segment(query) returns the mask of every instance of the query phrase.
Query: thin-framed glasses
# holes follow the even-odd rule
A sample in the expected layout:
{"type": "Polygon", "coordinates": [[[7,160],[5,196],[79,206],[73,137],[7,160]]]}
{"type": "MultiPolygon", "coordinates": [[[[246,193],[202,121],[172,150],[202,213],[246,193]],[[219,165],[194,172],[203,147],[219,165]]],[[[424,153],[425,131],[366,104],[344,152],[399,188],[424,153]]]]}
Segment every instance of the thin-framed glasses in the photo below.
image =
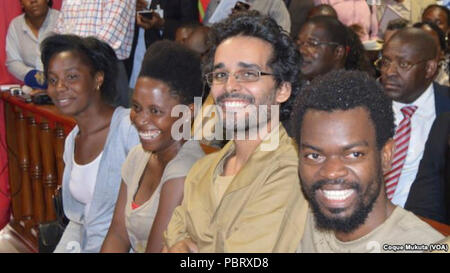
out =
{"type": "Polygon", "coordinates": [[[211,85],[223,84],[227,82],[230,75],[231,74],[235,79],[238,82],[244,83],[249,82],[255,82],[259,80],[261,76],[272,75],[274,74],[270,73],[264,72],[258,70],[250,69],[243,69],[245,70],[240,70],[233,73],[232,73],[225,71],[216,71],[208,73],[205,76],[206,82],[207,80],[208,85],[213,86],[211,85]]]}
{"type": "Polygon", "coordinates": [[[313,39],[304,41],[297,40],[296,42],[299,48],[304,46],[315,49],[322,45],[333,46],[338,46],[341,44],[334,42],[328,42],[316,40],[312,40],[313,39]]]}
{"type": "Polygon", "coordinates": [[[374,64],[380,71],[388,69],[391,65],[393,63],[395,63],[396,68],[406,72],[410,70],[416,65],[430,60],[431,59],[427,59],[423,60],[413,63],[403,60],[397,61],[392,61],[386,58],[381,56],[381,57],[377,59],[374,63],[374,64]]]}

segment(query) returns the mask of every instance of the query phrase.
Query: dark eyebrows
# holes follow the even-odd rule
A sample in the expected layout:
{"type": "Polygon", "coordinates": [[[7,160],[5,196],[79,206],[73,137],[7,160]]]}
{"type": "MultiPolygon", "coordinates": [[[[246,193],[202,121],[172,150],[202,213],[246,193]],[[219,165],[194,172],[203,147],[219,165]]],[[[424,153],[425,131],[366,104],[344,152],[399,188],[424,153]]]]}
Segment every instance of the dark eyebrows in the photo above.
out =
{"type": "Polygon", "coordinates": [[[308,144],[303,143],[300,145],[302,149],[311,149],[322,153],[323,151],[319,148],[309,144],[308,144]]]}
{"type": "MultiPolygon", "coordinates": [[[[239,62],[238,65],[240,67],[249,69],[253,69],[260,70],[262,69],[259,65],[255,64],[251,64],[243,62],[239,62]]],[[[221,69],[225,67],[226,66],[222,63],[220,63],[213,66],[213,71],[217,69],[221,69]]]]}
{"type": "Polygon", "coordinates": [[[222,63],[220,63],[213,66],[213,71],[217,69],[224,68],[224,64],[222,63]]]}
{"type": "Polygon", "coordinates": [[[356,147],[362,146],[367,147],[369,146],[369,144],[366,140],[350,144],[344,147],[343,150],[348,150],[352,149],[356,147]]]}
{"type": "Polygon", "coordinates": [[[245,68],[249,68],[254,69],[261,70],[261,67],[259,65],[246,63],[242,62],[240,62],[239,61],[238,66],[245,68]]]}
{"type": "MultiPolygon", "coordinates": [[[[344,151],[350,150],[356,147],[362,146],[365,147],[369,147],[369,143],[366,141],[359,141],[345,146],[341,149],[344,151]]],[[[318,152],[322,153],[323,151],[323,150],[319,148],[312,145],[305,143],[303,143],[299,146],[301,146],[301,149],[311,149],[318,152]]]]}

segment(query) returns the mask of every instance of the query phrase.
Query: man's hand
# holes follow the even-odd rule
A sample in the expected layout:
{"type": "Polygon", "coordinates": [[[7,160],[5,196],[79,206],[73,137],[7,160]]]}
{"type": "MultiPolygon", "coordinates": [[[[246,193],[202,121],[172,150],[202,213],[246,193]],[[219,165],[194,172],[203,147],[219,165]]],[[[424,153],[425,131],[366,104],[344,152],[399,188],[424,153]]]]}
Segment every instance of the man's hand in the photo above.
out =
{"type": "Polygon", "coordinates": [[[161,18],[158,13],[154,12],[153,11],[153,15],[151,19],[148,19],[144,17],[139,14],[136,14],[136,23],[138,26],[143,28],[147,30],[153,28],[160,29],[163,27],[164,23],[164,19],[161,18]]]}
{"type": "Polygon", "coordinates": [[[162,252],[165,253],[198,253],[198,248],[194,242],[190,239],[185,239],[178,242],[170,248],[164,247],[162,252]]]}

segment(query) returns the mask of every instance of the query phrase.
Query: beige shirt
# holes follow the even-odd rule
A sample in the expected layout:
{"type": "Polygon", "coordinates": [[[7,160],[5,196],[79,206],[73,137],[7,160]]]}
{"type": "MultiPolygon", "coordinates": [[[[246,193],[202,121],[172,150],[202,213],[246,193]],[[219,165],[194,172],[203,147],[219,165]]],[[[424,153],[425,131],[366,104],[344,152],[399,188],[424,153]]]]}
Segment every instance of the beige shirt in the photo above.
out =
{"type": "Polygon", "coordinates": [[[196,161],[205,154],[197,141],[187,141],[182,147],[176,156],[169,162],[164,170],[161,180],[157,188],[150,198],[136,209],[132,209],[132,204],[135,195],[138,188],[140,179],[144,171],[151,154],[143,149],[141,143],[131,150],[122,168],[122,174],[123,180],[127,187],[127,200],[125,210],[125,222],[131,245],[133,252],[145,252],[148,238],[154,219],[157,213],[162,186],[168,181],[175,178],[185,177],[192,166],[196,161]]]}
{"type": "Polygon", "coordinates": [[[388,253],[423,252],[422,246],[431,244],[443,239],[443,235],[421,220],[411,212],[407,211],[400,207],[396,207],[393,212],[383,224],[379,226],[368,234],[356,240],[348,242],[342,242],[337,239],[332,231],[321,231],[315,228],[315,223],[313,214],[309,210],[304,235],[296,252],[305,253],[377,253],[383,252],[388,253]],[[413,250],[415,246],[419,246],[417,250],[413,250]]]}
{"type": "Polygon", "coordinates": [[[164,235],[166,244],[169,248],[181,240],[188,238],[192,239],[197,245],[200,252],[294,252],[302,236],[308,205],[301,192],[297,170],[298,164],[297,152],[292,140],[287,134],[284,128],[279,126],[279,144],[274,151],[265,151],[261,148],[267,139],[259,145],[242,168],[234,177],[221,199],[220,203],[216,205],[214,186],[214,179],[222,173],[223,163],[228,156],[234,153],[235,147],[234,142],[230,141],[222,150],[206,156],[195,164],[186,178],[185,186],[184,199],[181,206],[177,207],[164,235]]]}

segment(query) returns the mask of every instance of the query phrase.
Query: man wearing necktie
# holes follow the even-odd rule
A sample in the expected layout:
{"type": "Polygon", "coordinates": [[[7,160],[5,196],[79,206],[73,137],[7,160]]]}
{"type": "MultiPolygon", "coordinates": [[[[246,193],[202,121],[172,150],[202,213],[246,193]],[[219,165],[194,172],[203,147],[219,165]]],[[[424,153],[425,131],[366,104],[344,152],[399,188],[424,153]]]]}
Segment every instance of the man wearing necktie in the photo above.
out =
{"type": "Polygon", "coordinates": [[[422,159],[431,128],[436,118],[442,113],[450,111],[450,100],[448,96],[448,88],[432,82],[436,75],[437,68],[435,43],[429,34],[419,29],[406,28],[398,32],[388,41],[383,50],[379,65],[381,73],[381,81],[386,93],[393,101],[393,109],[395,117],[396,130],[394,138],[396,148],[394,152],[391,170],[385,173],[385,184],[388,197],[395,204],[410,210],[419,215],[436,220],[442,221],[445,214],[444,195],[444,190],[440,190],[442,179],[418,180],[423,175],[418,172],[420,164],[433,166],[437,159],[427,160],[422,159]],[[425,184],[420,191],[410,191],[413,184],[425,184]]]}

